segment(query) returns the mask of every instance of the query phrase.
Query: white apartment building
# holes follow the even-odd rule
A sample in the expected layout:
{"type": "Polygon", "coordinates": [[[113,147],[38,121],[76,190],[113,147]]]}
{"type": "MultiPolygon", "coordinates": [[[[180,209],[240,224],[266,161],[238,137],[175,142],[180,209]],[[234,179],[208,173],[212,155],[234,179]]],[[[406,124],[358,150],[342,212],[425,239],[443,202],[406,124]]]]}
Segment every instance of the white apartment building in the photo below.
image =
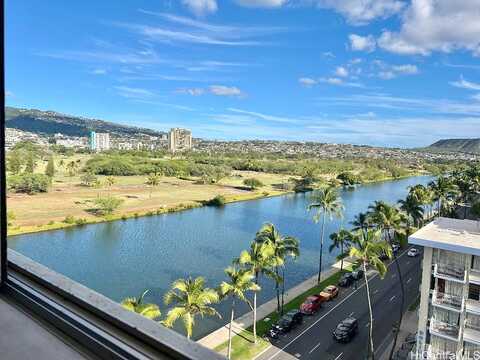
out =
{"type": "Polygon", "coordinates": [[[422,281],[420,290],[421,298],[419,309],[419,318],[417,344],[417,359],[480,359],[480,221],[439,218],[416,232],[409,237],[409,243],[424,246],[424,251],[422,281]]]}
{"type": "Polygon", "coordinates": [[[176,128],[172,128],[169,133],[168,139],[169,141],[169,151],[173,152],[189,150],[192,148],[192,134],[190,130],[186,129],[176,128]]]}
{"type": "Polygon", "coordinates": [[[93,151],[105,151],[110,149],[111,148],[110,143],[110,137],[109,133],[98,133],[94,131],[91,131],[90,134],[89,141],[90,149],[93,151]]]}

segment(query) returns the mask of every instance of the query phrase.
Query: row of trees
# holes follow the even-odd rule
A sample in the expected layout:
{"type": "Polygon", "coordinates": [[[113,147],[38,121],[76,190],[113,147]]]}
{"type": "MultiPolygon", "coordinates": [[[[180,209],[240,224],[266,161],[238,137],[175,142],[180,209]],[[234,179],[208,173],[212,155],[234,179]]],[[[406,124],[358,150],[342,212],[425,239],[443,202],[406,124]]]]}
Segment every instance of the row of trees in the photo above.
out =
{"type": "MultiPolygon", "coordinates": [[[[201,277],[176,280],[164,297],[164,305],[173,305],[162,322],[163,326],[172,327],[179,319],[183,323],[188,339],[192,336],[196,316],[220,316],[213,305],[227,298],[231,300],[231,309],[229,329],[228,358],[231,358],[232,338],[232,328],[236,306],[239,301],[244,302],[252,309],[254,319],[253,328],[254,342],[257,342],[256,316],[257,308],[257,293],[261,291],[260,280],[264,276],[274,280],[277,297],[277,309],[281,314],[283,306],[285,267],[286,262],[289,258],[294,259],[299,256],[299,241],[294,237],[282,235],[272,223],[266,223],[256,234],[248,250],[242,251],[238,257],[233,259],[231,266],[225,269],[226,279],[215,289],[205,287],[205,279],[201,277]]],[[[144,302],[146,290],[139,298],[127,298],[122,303],[122,307],[152,319],[157,319],[162,315],[158,305],[144,302]]]]}

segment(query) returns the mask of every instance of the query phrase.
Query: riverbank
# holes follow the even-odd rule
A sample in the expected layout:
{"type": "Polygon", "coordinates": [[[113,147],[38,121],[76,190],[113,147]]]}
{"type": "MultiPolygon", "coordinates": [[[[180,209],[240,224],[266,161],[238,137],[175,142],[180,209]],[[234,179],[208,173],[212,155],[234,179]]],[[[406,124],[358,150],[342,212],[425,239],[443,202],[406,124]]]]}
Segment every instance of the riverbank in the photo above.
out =
{"type": "MultiPolygon", "coordinates": [[[[63,203],[60,207],[54,198],[58,196],[62,202],[63,195],[71,193],[60,187],[48,194],[9,196],[8,208],[14,212],[16,217],[22,219],[28,216],[32,224],[17,224],[16,220],[8,228],[8,236],[21,235],[83,226],[89,224],[93,224],[179,212],[205,206],[208,200],[219,195],[225,199],[225,204],[261,199],[295,193],[291,190],[279,190],[275,185],[285,180],[282,176],[262,173],[256,176],[265,182],[265,186],[257,190],[248,190],[229,180],[217,185],[204,185],[194,184],[190,181],[167,178],[162,180],[165,189],[151,189],[148,195],[148,190],[142,189],[139,194],[133,194],[127,188],[120,193],[119,186],[137,186],[137,192],[139,183],[138,179],[127,185],[121,183],[116,187],[109,189],[82,189],[83,194],[88,192],[88,196],[97,197],[106,193],[125,197],[127,204],[122,206],[115,214],[101,217],[88,214],[82,208],[91,201],[83,196],[78,200],[79,195],[74,194],[72,208],[67,209],[63,203]],[[186,201],[179,203],[171,202],[163,196],[162,192],[167,192],[172,199],[177,194],[179,198],[186,201]],[[26,200],[22,207],[17,208],[15,203],[16,199],[26,200]],[[141,208],[134,202],[142,202],[141,208]],[[36,211],[36,206],[40,207],[41,211],[36,211]],[[183,190],[186,194],[179,196],[183,190]],[[41,213],[46,209],[46,214],[41,213]]],[[[423,173],[418,173],[396,178],[388,177],[373,181],[367,181],[358,185],[367,185],[383,182],[401,180],[409,177],[427,175],[423,173]]],[[[250,172],[242,176],[255,176],[250,172]]]]}

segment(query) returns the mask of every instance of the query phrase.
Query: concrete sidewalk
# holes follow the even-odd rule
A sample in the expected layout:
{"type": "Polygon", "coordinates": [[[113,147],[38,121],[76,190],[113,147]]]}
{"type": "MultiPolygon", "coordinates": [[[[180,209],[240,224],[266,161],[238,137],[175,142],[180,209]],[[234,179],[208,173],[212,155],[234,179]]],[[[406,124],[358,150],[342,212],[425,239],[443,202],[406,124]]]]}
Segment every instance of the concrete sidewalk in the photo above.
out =
{"type": "MultiPolygon", "coordinates": [[[[228,340],[228,336],[229,322],[227,324],[199,340],[197,342],[206,347],[213,349],[222,344],[228,340]]],[[[312,277],[285,292],[285,304],[287,304],[295,298],[305,292],[317,285],[317,275],[312,277]]],[[[253,325],[253,311],[251,311],[235,319],[232,325],[232,332],[235,334],[239,334],[245,329],[253,325]]],[[[263,319],[277,310],[277,299],[273,298],[267,302],[257,307],[257,321],[263,319]]],[[[331,276],[340,270],[340,262],[338,262],[333,265],[331,269],[322,273],[322,280],[331,276]]],[[[352,264],[348,259],[344,259],[344,268],[352,264]]]]}
{"type": "MultiPolygon", "coordinates": [[[[400,329],[395,351],[399,350],[409,334],[416,333],[418,324],[418,315],[417,310],[411,311],[407,310],[404,314],[402,321],[402,325],[400,329]]],[[[380,360],[388,360],[391,347],[393,344],[393,334],[392,334],[392,338],[388,345],[385,348],[381,356],[379,356],[380,360]]]]}

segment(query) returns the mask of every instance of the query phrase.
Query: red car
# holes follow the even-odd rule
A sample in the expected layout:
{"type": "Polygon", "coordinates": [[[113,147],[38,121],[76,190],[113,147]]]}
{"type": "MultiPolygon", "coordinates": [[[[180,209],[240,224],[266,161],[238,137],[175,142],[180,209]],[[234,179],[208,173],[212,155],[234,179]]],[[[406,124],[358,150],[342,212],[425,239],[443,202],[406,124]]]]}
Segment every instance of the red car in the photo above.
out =
{"type": "Polygon", "coordinates": [[[303,303],[301,304],[300,309],[301,313],[307,315],[311,315],[317,312],[321,307],[321,304],[326,301],[324,300],[326,299],[321,296],[317,295],[314,295],[307,297],[303,303]]]}

